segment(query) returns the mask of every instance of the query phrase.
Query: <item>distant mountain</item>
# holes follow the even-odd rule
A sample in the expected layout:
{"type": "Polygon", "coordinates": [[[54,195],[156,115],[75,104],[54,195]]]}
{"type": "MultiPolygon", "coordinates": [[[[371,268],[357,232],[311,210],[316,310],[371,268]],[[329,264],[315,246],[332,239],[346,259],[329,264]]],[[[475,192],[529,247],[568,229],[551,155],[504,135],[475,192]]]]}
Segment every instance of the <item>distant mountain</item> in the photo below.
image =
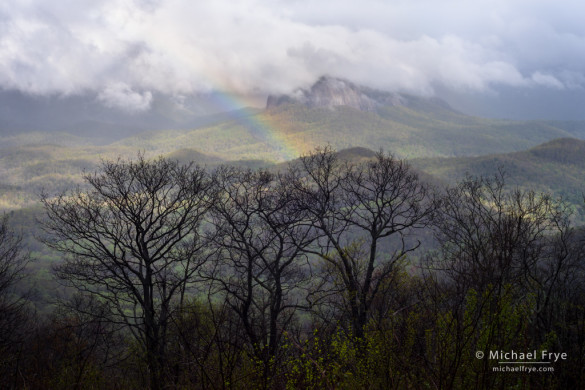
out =
{"type": "Polygon", "coordinates": [[[446,102],[436,98],[422,98],[400,93],[382,91],[356,85],[349,81],[344,79],[322,76],[309,90],[299,89],[290,95],[268,96],[266,108],[270,109],[281,105],[294,103],[301,104],[309,108],[316,108],[320,107],[331,108],[342,106],[350,107],[360,111],[375,112],[384,107],[407,107],[420,110],[426,110],[433,105],[439,106],[444,110],[453,111],[446,102]]]}
{"type": "Polygon", "coordinates": [[[302,149],[302,142],[316,144],[329,143],[339,149],[355,146],[367,147],[375,150],[383,148],[403,157],[411,158],[429,156],[467,156],[516,151],[522,150],[556,138],[569,137],[585,137],[585,123],[544,121],[521,121],[497,120],[474,117],[456,111],[441,99],[415,96],[401,93],[382,91],[356,85],[346,80],[322,76],[310,89],[299,89],[290,95],[270,96],[267,101],[267,111],[257,116],[269,119],[281,129],[284,137],[302,149]]]}
{"type": "Polygon", "coordinates": [[[536,159],[556,164],[572,165],[585,168],[585,141],[569,138],[565,138],[561,139],[557,139],[535,147],[524,153],[518,153],[515,155],[520,156],[529,155],[536,159]]]}
{"type": "MultiPolygon", "coordinates": [[[[356,146],[378,150],[382,148],[404,158],[430,157],[473,156],[522,150],[556,138],[571,137],[585,137],[585,122],[517,121],[493,120],[469,116],[454,110],[442,100],[367,88],[342,79],[322,77],[310,89],[300,89],[290,95],[269,96],[266,110],[248,109],[200,117],[196,103],[191,110],[168,99],[155,98],[151,112],[135,116],[96,108],[95,102],[69,98],[58,104],[39,100],[34,102],[41,114],[34,118],[20,118],[37,123],[46,118],[66,121],[59,132],[55,130],[0,135],[0,148],[48,143],[71,146],[101,145],[106,152],[124,150],[142,150],[162,154],[168,154],[180,149],[191,149],[226,160],[256,160],[281,161],[295,158],[298,154],[308,152],[318,145],[329,144],[339,150],[356,146]],[[136,133],[141,126],[144,131],[136,133]]],[[[2,107],[0,119],[14,119],[20,111],[11,109],[27,104],[26,98],[17,96],[11,106],[2,107]]]]}
{"type": "Polygon", "coordinates": [[[415,159],[410,162],[413,166],[436,177],[452,183],[462,179],[467,174],[478,176],[492,176],[498,168],[503,168],[507,176],[507,181],[510,185],[544,191],[560,196],[573,203],[579,205],[583,205],[583,193],[585,193],[585,141],[572,138],[563,138],[550,141],[524,151],[475,157],[441,158],[415,159]]]}
{"type": "Polygon", "coordinates": [[[196,150],[188,148],[184,148],[175,151],[167,155],[168,158],[179,161],[179,162],[184,164],[192,162],[196,162],[201,165],[210,164],[220,164],[226,161],[222,159],[217,157],[207,155],[196,150]]]}
{"type": "Polygon", "coordinates": [[[338,155],[340,159],[345,160],[357,162],[357,161],[370,160],[376,158],[376,152],[367,148],[359,147],[353,147],[351,148],[345,149],[338,151],[338,155]]]}
{"type": "MultiPolygon", "coordinates": [[[[519,152],[557,138],[585,137],[585,122],[523,121],[493,120],[469,116],[454,110],[441,100],[366,88],[346,80],[322,77],[308,90],[301,89],[290,95],[268,98],[266,110],[248,109],[202,117],[165,99],[156,102],[152,120],[141,133],[134,134],[136,123],[147,123],[147,116],[132,122],[129,115],[116,114],[127,119],[105,123],[90,118],[85,122],[77,122],[81,129],[59,132],[55,130],[5,134],[0,133],[0,185],[0,208],[9,208],[38,199],[37,192],[44,187],[58,190],[80,183],[83,169],[93,169],[101,159],[134,158],[140,150],[148,156],[164,155],[184,162],[192,160],[210,166],[230,162],[255,168],[294,159],[318,146],[329,145],[338,150],[354,148],[352,153],[363,154],[365,149],[377,151],[382,149],[402,158],[466,157],[462,159],[433,160],[425,168],[441,177],[455,175],[469,164],[473,172],[483,172],[476,165],[492,166],[493,162],[475,156],[519,152]],[[161,123],[174,125],[162,131],[161,123]],[[109,127],[114,135],[103,129],[109,127]]],[[[36,123],[46,117],[57,118],[74,108],[71,119],[90,117],[104,119],[95,110],[90,101],[85,108],[82,100],[65,100],[53,113],[52,106],[41,99],[33,104],[44,107],[45,113],[35,118],[22,118],[36,123]]],[[[19,110],[11,111],[12,106],[0,106],[0,119],[15,119],[19,110]]],[[[543,156],[535,149],[533,157],[519,157],[523,164],[543,156]]],[[[562,158],[578,158],[579,150],[573,155],[562,147],[562,158]]],[[[13,106],[28,102],[23,96],[13,106]]],[[[550,147],[541,153],[556,154],[550,147]]],[[[508,161],[511,157],[497,157],[508,161]]]]}
{"type": "Polygon", "coordinates": [[[209,126],[204,126],[184,131],[161,131],[138,135],[121,140],[115,145],[147,150],[158,150],[165,154],[183,148],[190,148],[228,160],[255,160],[280,161],[294,158],[313,149],[317,145],[330,145],[338,150],[354,147],[363,147],[375,150],[382,148],[402,158],[473,156],[523,150],[556,138],[585,136],[585,122],[571,126],[566,123],[556,126],[554,122],[493,120],[469,116],[453,110],[441,100],[380,91],[357,86],[345,80],[322,78],[308,90],[300,90],[293,94],[268,98],[266,111],[248,111],[236,118],[209,126]]]}

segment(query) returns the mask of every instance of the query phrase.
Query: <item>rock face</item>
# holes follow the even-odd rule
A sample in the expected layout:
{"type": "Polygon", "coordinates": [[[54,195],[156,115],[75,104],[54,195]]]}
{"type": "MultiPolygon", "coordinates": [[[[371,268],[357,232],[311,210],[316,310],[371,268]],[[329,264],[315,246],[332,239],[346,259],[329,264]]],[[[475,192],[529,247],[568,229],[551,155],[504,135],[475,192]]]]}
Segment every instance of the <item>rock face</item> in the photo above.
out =
{"type": "Polygon", "coordinates": [[[308,90],[300,89],[296,91],[291,95],[269,96],[267,102],[267,108],[275,107],[283,104],[292,103],[300,103],[310,107],[323,107],[332,108],[338,106],[348,106],[363,111],[375,112],[378,107],[383,106],[398,106],[407,104],[407,98],[399,94],[380,91],[358,86],[346,80],[323,76],[308,90]]]}

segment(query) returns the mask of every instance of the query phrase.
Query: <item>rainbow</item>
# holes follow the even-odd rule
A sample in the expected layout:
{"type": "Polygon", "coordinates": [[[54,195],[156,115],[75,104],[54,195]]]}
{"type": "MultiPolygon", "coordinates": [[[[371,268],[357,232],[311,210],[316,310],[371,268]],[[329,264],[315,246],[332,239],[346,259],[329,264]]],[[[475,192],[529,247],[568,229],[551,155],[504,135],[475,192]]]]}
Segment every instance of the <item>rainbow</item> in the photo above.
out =
{"type": "MultiPolygon", "coordinates": [[[[307,149],[300,147],[289,138],[285,137],[283,131],[279,130],[278,126],[275,122],[271,120],[269,115],[255,114],[234,116],[233,119],[246,128],[253,137],[266,145],[269,149],[274,151],[275,160],[280,162],[287,161],[297,158],[307,149]]],[[[212,102],[225,111],[229,113],[250,106],[249,102],[226,92],[216,90],[210,94],[212,102]]]]}

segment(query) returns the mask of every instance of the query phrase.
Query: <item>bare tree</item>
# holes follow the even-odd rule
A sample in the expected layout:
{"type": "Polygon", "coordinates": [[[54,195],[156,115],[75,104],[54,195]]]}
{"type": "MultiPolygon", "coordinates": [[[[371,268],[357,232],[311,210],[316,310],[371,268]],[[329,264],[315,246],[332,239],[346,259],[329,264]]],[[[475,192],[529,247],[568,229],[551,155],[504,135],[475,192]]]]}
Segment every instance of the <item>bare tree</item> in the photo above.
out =
{"type": "Polygon", "coordinates": [[[379,152],[373,161],[355,165],[340,162],[335,152],[329,148],[324,148],[301,158],[299,169],[292,168],[290,181],[295,186],[297,206],[310,215],[310,223],[320,237],[308,252],[323,259],[327,273],[319,291],[320,295],[341,297],[354,334],[358,338],[362,338],[369,314],[370,307],[384,286],[392,288],[385,283],[398,261],[419,247],[420,243],[412,234],[427,225],[434,209],[428,189],[406,163],[379,152]]]}
{"type": "Polygon", "coordinates": [[[217,231],[215,245],[218,250],[218,260],[213,271],[212,277],[219,290],[225,295],[228,305],[239,315],[253,357],[263,363],[263,386],[267,387],[277,360],[283,334],[289,327],[302,296],[300,288],[307,275],[303,267],[307,260],[302,250],[311,242],[310,231],[305,222],[305,213],[292,207],[293,198],[283,177],[266,171],[253,171],[227,167],[221,167],[216,174],[220,197],[212,209],[213,221],[217,231]]]}
{"type": "Polygon", "coordinates": [[[42,223],[46,235],[42,240],[50,247],[66,254],[65,261],[55,267],[56,275],[67,284],[86,294],[95,295],[110,308],[112,320],[127,327],[144,348],[149,375],[150,387],[154,389],[161,388],[165,362],[167,329],[174,305],[182,300],[186,290],[193,281],[193,276],[205,259],[205,242],[199,228],[213,199],[211,180],[202,168],[177,163],[163,158],[148,160],[139,154],[137,161],[104,161],[99,172],[83,175],[89,190],[78,189],[53,198],[43,193],[42,201],[48,217],[42,223]]]}
{"type": "Polygon", "coordinates": [[[18,353],[23,337],[23,332],[28,315],[26,308],[26,301],[23,297],[15,288],[20,280],[25,276],[25,269],[30,260],[30,254],[23,249],[22,237],[10,228],[7,215],[0,218],[0,373],[5,379],[7,386],[10,377],[16,379],[15,372],[18,363],[18,353]]]}
{"type": "Polygon", "coordinates": [[[533,191],[508,190],[505,185],[505,174],[500,170],[493,178],[485,177],[469,177],[460,182],[457,186],[447,189],[435,221],[437,239],[442,245],[442,265],[438,268],[443,268],[464,294],[470,287],[481,293],[488,287],[500,289],[506,284],[514,284],[519,290],[528,291],[554,275],[543,271],[543,267],[548,267],[549,256],[560,256],[555,267],[559,267],[567,256],[559,247],[553,250],[557,244],[564,244],[569,233],[568,213],[565,205],[554,201],[548,194],[538,194],[533,191]]]}
{"type": "Polygon", "coordinates": [[[456,386],[458,380],[467,380],[478,386],[488,388],[495,387],[500,377],[493,375],[487,359],[475,367],[475,372],[469,370],[468,357],[470,351],[493,349],[536,348],[544,343],[553,333],[556,337],[569,327],[557,325],[568,321],[567,302],[557,298],[567,293],[566,284],[582,277],[579,258],[582,254],[582,246],[576,239],[576,233],[570,226],[570,213],[567,205],[545,193],[539,194],[532,190],[510,189],[505,186],[505,173],[501,169],[492,177],[467,177],[455,186],[446,189],[434,221],[437,239],[441,247],[440,252],[430,257],[437,281],[438,292],[435,296],[441,307],[449,314],[441,319],[442,332],[452,335],[450,343],[441,345],[441,352],[437,354],[437,379],[448,387],[456,386]]]}

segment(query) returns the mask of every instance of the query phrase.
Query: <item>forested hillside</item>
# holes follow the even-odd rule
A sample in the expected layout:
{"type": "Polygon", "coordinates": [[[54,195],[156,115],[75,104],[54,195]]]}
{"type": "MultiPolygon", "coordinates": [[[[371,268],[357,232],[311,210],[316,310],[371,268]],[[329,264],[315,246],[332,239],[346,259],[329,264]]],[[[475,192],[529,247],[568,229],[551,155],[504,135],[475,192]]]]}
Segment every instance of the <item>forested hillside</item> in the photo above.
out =
{"type": "Polygon", "coordinates": [[[82,183],[80,177],[85,169],[94,169],[101,159],[132,158],[138,150],[150,157],[164,155],[184,161],[196,161],[202,164],[215,165],[223,161],[230,161],[254,167],[290,160],[310,151],[317,145],[330,145],[339,150],[354,147],[364,147],[373,150],[384,149],[401,158],[416,158],[470,156],[521,151],[556,138],[582,137],[584,129],[582,122],[509,121],[484,119],[468,116],[454,111],[443,102],[403,95],[401,105],[377,105],[375,111],[364,111],[343,105],[330,107],[310,107],[293,101],[263,110],[236,111],[229,120],[218,121],[186,130],[149,131],[115,140],[86,135],[82,128],[72,133],[27,133],[0,136],[0,209],[11,210],[35,205],[41,189],[63,190],[82,183]]]}
{"type": "Polygon", "coordinates": [[[507,174],[509,184],[525,189],[532,189],[547,192],[562,197],[572,204],[577,205],[582,203],[585,190],[585,141],[572,138],[563,138],[554,140],[524,151],[502,154],[497,154],[475,157],[415,159],[411,163],[419,169],[447,182],[451,182],[463,179],[467,173],[475,176],[486,175],[491,175],[499,169],[503,169],[507,174]]]}

